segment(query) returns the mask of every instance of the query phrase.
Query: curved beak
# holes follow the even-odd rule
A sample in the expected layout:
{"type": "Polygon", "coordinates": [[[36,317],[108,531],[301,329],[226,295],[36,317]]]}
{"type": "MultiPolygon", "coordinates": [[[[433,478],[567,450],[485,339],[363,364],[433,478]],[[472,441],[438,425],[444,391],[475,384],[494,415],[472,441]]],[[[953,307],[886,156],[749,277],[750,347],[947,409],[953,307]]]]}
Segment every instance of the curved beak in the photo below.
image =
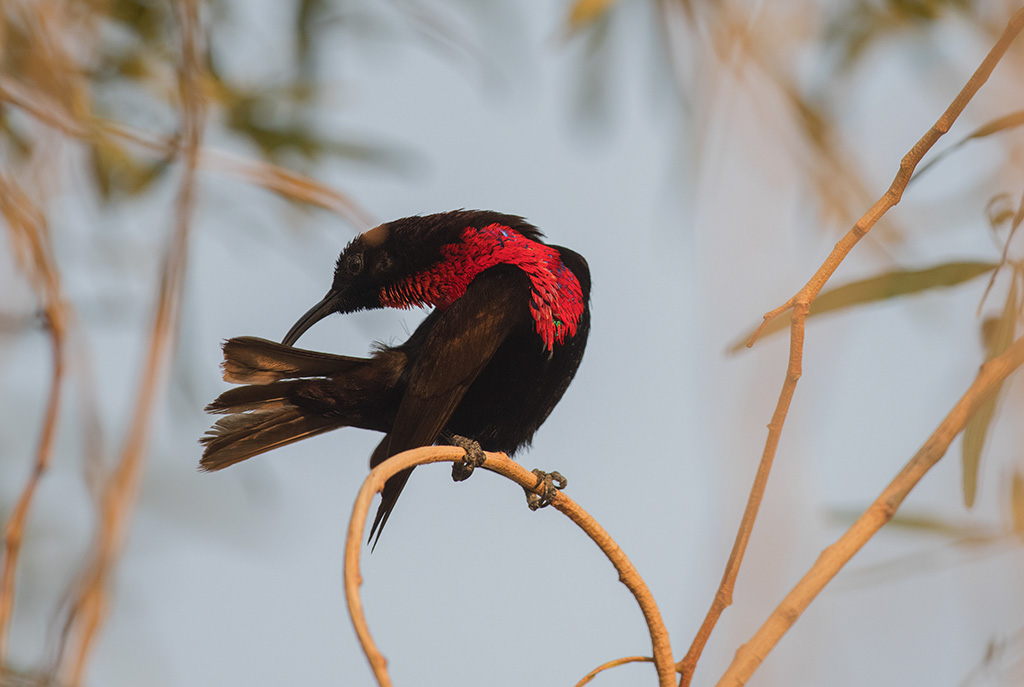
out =
{"type": "Polygon", "coordinates": [[[341,295],[332,289],[324,298],[305,313],[291,328],[282,341],[283,345],[292,346],[299,339],[301,335],[319,321],[332,313],[340,311],[343,305],[341,295]]]}

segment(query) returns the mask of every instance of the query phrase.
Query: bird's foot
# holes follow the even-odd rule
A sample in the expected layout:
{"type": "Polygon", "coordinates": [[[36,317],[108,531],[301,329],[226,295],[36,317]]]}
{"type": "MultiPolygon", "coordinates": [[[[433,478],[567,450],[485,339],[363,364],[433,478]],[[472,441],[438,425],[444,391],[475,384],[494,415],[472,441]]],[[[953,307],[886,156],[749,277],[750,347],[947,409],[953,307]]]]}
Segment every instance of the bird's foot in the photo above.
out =
{"type": "Polygon", "coordinates": [[[556,494],[567,486],[567,479],[557,471],[549,473],[537,469],[531,470],[538,480],[534,488],[541,491],[539,493],[525,489],[528,508],[533,511],[549,506],[556,494]]]}
{"type": "Polygon", "coordinates": [[[453,463],[452,470],[452,480],[457,481],[463,481],[469,478],[473,471],[484,464],[486,457],[479,443],[475,440],[457,435],[449,435],[445,439],[453,445],[464,449],[466,453],[462,459],[453,463]]]}

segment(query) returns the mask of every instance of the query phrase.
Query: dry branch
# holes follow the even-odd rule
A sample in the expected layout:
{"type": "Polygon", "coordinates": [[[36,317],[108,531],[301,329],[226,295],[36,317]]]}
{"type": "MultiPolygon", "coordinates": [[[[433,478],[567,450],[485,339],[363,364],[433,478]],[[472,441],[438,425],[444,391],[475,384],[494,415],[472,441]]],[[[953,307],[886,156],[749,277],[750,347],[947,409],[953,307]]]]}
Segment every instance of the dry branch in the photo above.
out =
{"type": "Polygon", "coordinates": [[[3,570],[0,574],[0,678],[7,663],[8,634],[14,608],[17,565],[26,522],[37,487],[52,458],[58,415],[65,378],[66,362],[65,346],[68,316],[58,269],[51,248],[44,216],[12,178],[0,173],[0,213],[6,221],[12,244],[26,246],[23,256],[26,262],[23,266],[41,302],[52,346],[53,372],[39,443],[31,472],[5,525],[3,570]]]}
{"type": "Polygon", "coordinates": [[[628,664],[640,662],[654,662],[653,658],[644,656],[631,656],[609,661],[596,668],[586,675],[577,683],[575,687],[583,687],[594,679],[597,675],[606,670],[628,664]]]}
{"type": "Polygon", "coordinates": [[[825,549],[808,572],[778,606],[752,638],[738,650],[732,664],[719,681],[719,687],[743,685],[765,657],[824,587],[868,540],[890,521],[905,498],[927,472],[942,458],[951,443],[986,399],[997,390],[1004,380],[1024,362],[1024,336],[1001,355],[984,364],[975,380],[931,436],[872,504],[834,544],[825,549]]]}
{"type": "Polygon", "coordinates": [[[195,197],[199,147],[204,125],[204,104],[200,87],[199,25],[197,0],[182,0],[178,5],[182,46],[182,64],[180,70],[180,89],[182,105],[182,147],[185,169],[176,203],[175,225],[163,259],[155,313],[147,354],[132,418],[119,461],[105,484],[100,505],[100,525],[90,561],[81,580],[66,623],[65,638],[74,638],[76,645],[70,654],[65,654],[63,670],[70,685],[82,685],[87,663],[105,618],[112,574],[125,539],[137,496],[153,412],[177,330],[187,257],[188,238],[195,197]]]}
{"type": "Polygon", "coordinates": [[[1024,25],[1024,8],[1012,17],[1003,33],[979,67],[940,118],[903,158],[898,171],[888,190],[836,244],[828,257],[805,285],[788,301],[765,315],[761,325],[746,344],[751,347],[766,324],[787,310],[792,309],[790,354],[785,379],[769,428],[768,436],[743,517],[719,587],[708,612],[687,654],[677,666],[682,674],[680,686],[687,687],[706,643],[721,614],[732,602],[733,589],[759,508],[791,401],[802,372],[802,356],[806,320],[811,304],[832,275],[853,248],[889,209],[898,204],[917,166],[928,151],[950,128],[992,72],[1024,25]]]}
{"type": "MultiPolygon", "coordinates": [[[[363,612],[359,591],[361,580],[359,560],[367,516],[374,495],[380,491],[389,477],[407,468],[438,462],[453,462],[464,457],[464,449],[452,447],[423,447],[398,454],[372,470],[359,491],[350,520],[345,548],[344,581],[347,604],[358,637],[379,685],[385,687],[391,686],[384,658],[372,638],[363,612]]],[[[582,508],[562,492],[558,492],[550,504],[571,519],[598,545],[618,571],[620,580],[635,596],[648,625],[660,687],[669,687],[675,684],[675,674],[668,634],[654,599],[643,580],[628,558],[607,532],[582,508]]],[[[486,461],[482,467],[514,481],[522,488],[536,492],[537,476],[503,454],[486,452],[486,461]]]]}

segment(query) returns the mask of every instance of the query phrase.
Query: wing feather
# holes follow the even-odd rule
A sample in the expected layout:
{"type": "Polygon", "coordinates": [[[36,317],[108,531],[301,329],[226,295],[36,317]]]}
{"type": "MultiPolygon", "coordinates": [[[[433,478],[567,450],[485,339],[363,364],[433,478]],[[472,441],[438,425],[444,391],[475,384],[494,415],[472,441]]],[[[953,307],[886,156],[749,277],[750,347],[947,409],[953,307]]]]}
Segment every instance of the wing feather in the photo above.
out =
{"type": "MultiPolygon", "coordinates": [[[[529,281],[519,269],[491,269],[477,276],[461,297],[434,319],[425,335],[420,351],[410,370],[407,387],[391,431],[383,440],[371,459],[371,465],[375,465],[388,457],[409,449],[434,444],[467,391],[504,341],[517,327],[528,326],[532,323],[528,309],[529,281]]],[[[382,497],[369,538],[379,537],[412,470],[408,470],[393,476],[382,490],[382,497]]]]}

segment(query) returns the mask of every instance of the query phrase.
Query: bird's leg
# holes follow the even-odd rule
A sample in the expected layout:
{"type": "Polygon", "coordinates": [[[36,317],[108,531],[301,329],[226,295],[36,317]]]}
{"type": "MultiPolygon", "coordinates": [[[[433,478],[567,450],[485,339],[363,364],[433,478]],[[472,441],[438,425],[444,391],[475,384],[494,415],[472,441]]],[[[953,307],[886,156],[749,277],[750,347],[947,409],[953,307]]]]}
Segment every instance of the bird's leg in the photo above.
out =
{"type": "Polygon", "coordinates": [[[550,505],[555,495],[567,486],[567,479],[557,471],[548,473],[535,468],[532,472],[538,479],[537,484],[533,489],[540,489],[541,494],[525,489],[528,507],[533,511],[550,505]]]}
{"type": "Polygon", "coordinates": [[[452,470],[452,480],[457,481],[464,481],[473,473],[474,469],[483,465],[486,459],[484,452],[478,442],[469,438],[445,432],[442,436],[447,443],[464,449],[466,453],[462,459],[453,463],[452,470]]]}

